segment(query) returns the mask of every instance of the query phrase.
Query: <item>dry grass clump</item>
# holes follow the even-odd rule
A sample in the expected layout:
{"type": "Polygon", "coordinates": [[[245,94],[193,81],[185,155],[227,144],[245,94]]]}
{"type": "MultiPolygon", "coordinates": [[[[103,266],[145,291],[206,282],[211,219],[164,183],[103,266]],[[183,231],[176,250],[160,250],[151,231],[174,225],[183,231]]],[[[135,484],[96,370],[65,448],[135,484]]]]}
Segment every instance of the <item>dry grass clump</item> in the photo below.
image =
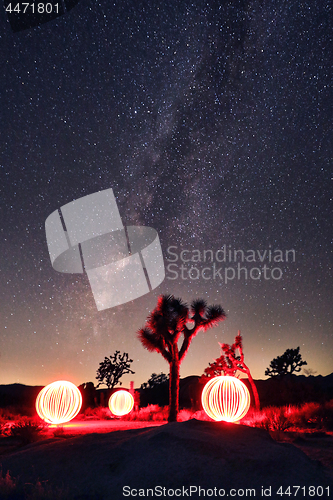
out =
{"type": "Polygon", "coordinates": [[[155,405],[149,405],[146,407],[141,408],[138,410],[133,410],[128,414],[121,417],[121,420],[130,421],[163,421],[167,420],[169,411],[168,406],[162,407],[155,405]]]}
{"type": "Polygon", "coordinates": [[[325,403],[305,403],[299,407],[295,406],[271,407],[264,408],[261,411],[251,410],[242,421],[243,424],[251,426],[264,428],[270,431],[303,430],[310,429],[329,431],[333,429],[333,400],[325,403]]]}
{"type": "Polygon", "coordinates": [[[15,407],[8,407],[4,408],[0,408],[0,422],[3,422],[16,420],[22,416],[22,413],[15,407]]]}
{"type": "Polygon", "coordinates": [[[16,480],[11,477],[9,471],[4,475],[3,474],[1,470],[0,477],[0,490],[1,498],[5,499],[6,500],[12,496],[15,491],[16,487],[16,480]]]}
{"type": "MultiPolygon", "coordinates": [[[[151,421],[156,422],[167,421],[169,412],[169,407],[167,406],[161,407],[155,404],[151,404],[146,407],[143,407],[137,410],[132,410],[129,414],[119,417],[113,416],[108,407],[99,407],[94,409],[88,408],[81,417],[81,419],[108,420],[115,419],[125,421],[151,421]]],[[[178,415],[178,421],[186,421],[193,417],[193,412],[183,408],[178,415]]]]}
{"type": "Polygon", "coordinates": [[[194,413],[193,412],[193,411],[187,409],[183,409],[179,411],[178,417],[178,421],[181,422],[187,421],[193,418],[194,413]]]}
{"type": "Polygon", "coordinates": [[[58,488],[54,489],[49,486],[46,481],[40,482],[38,479],[36,483],[22,483],[18,477],[18,479],[11,477],[9,470],[4,475],[0,469],[0,496],[1,500],[65,500],[69,499],[67,491],[58,488]]]}
{"type": "Polygon", "coordinates": [[[138,410],[132,410],[129,414],[119,417],[113,415],[108,407],[89,408],[85,410],[84,414],[80,415],[80,419],[87,420],[91,419],[96,420],[112,420],[114,419],[128,421],[162,421],[167,420],[168,414],[168,407],[161,407],[157,405],[149,405],[146,407],[141,408],[138,410]]]}
{"type": "Polygon", "coordinates": [[[331,400],[321,404],[319,403],[306,403],[298,408],[294,408],[292,415],[292,420],[296,426],[303,428],[307,428],[320,430],[324,430],[328,431],[333,430],[333,400],[331,400]]]}
{"type": "Polygon", "coordinates": [[[11,408],[0,408],[0,434],[1,436],[5,436],[9,434],[11,426],[13,425],[13,422],[18,420],[22,418],[22,415],[18,413],[11,408]]]}
{"type": "Polygon", "coordinates": [[[66,437],[66,433],[63,426],[61,425],[59,426],[57,426],[53,431],[53,437],[61,438],[66,437]]]}
{"type": "Polygon", "coordinates": [[[84,412],[84,413],[79,415],[78,418],[84,420],[110,420],[114,418],[111,413],[108,407],[104,407],[100,406],[101,407],[91,408],[87,408],[84,412]]]}
{"type": "Polygon", "coordinates": [[[255,427],[263,428],[269,431],[284,431],[292,427],[292,422],[290,419],[291,412],[290,407],[268,407],[260,411],[253,410],[246,415],[242,421],[243,424],[255,427]]]}
{"type": "Polygon", "coordinates": [[[191,414],[193,415],[190,417],[198,420],[207,421],[211,421],[209,422],[215,421],[210,417],[208,416],[206,412],[202,409],[203,410],[199,410],[191,414]]]}
{"type": "MultiPolygon", "coordinates": [[[[157,405],[148,405],[147,407],[143,407],[136,411],[135,410],[131,411],[128,415],[121,417],[122,420],[131,421],[167,421],[169,413],[169,407],[167,406],[161,407],[157,405]]],[[[187,409],[183,409],[179,411],[177,420],[180,422],[187,421],[193,417],[193,412],[187,409]]]]}
{"type": "Polygon", "coordinates": [[[45,432],[48,427],[45,423],[39,420],[32,418],[26,417],[22,417],[22,418],[7,426],[5,431],[3,434],[14,437],[20,439],[22,445],[29,444],[38,440],[44,437],[45,432]]]}

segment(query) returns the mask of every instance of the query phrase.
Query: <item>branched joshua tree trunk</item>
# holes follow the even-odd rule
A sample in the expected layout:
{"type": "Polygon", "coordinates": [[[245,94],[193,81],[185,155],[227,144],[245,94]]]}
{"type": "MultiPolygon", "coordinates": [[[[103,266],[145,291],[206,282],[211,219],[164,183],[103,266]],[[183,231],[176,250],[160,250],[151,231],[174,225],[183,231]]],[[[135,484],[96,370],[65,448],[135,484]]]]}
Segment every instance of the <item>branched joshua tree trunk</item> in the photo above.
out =
{"type": "Polygon", "coordinates": [[[177,417],[179,410],[179,385],[180,369],[180,365],[178,349],[177,345],[175,345],[173,351],[174,357],[170,364],[169,390],[169,402],[170,406],[169,413],[169,422],[177,421],[177,417]]]}
{"type": "Polygon", "coordinates": [[[221,306],[207,306],[206,302],[201,299],[193,301],[189,307],[185,303],[171,295],[163,295],[159,297],[157,306],[148,317],[144,327],[138,331],[138,336],[145,348],[152,352],[159,352],[169,364],[170,369],[169,392],[169,422],[177,421],[177,417],[179,410],[179,382],[180,366],[188,351],[190,345],[193,339],[201,329],[204,331],[216,325],[221,321],[225,319],[226,315],[221,306]],[[182,335],[183,339],[180,350],[177,343],[182,335]],[[194,328],[187,328],[188,323],[192,324],[194,328]]]}
{"type": "Polygon", "coordinates": [[[238,369],[243,372],[247,374],[249,382],[251,387],[255,402],[255,408],[260,411],[260,404],[259,395],[255,384],[249,368],[247,366],[244,361],[244,357],[242,349],[242,344],[239,349],[240,353],[240,363],[238,369]]]}

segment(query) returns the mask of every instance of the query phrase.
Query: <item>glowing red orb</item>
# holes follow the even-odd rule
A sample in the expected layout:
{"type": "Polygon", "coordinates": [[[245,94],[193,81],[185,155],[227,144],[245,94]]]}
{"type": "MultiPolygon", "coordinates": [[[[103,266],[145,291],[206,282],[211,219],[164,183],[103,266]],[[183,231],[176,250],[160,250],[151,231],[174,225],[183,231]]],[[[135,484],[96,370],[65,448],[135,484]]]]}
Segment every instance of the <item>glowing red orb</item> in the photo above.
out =
{"type": "Polygon", "coordinates": [[[229,376],[218,376],[210,380],[204,387],[202,393],[202,405],[205,412],[214,420],[219,421],[236,422],[245,416],[250,406],[250,395],[248,390],[244,383],[235,377],[229,376]]]}
{"type": "Polygon", "coordinates": [[[111,395],[109,402],[109,407],[111,412],[116,416],[122,416],[128,414],[133,408],[134,404],[134,400],[132,395],[128,391],[124,390],[119,390],[111,395]]]}
{"type": "Polygon", "coordinates": [[[72,420],[80,411],[82,404],[82,397],[80,391],[73,383],[66,381],[56,381],[43,388],[39,393],[36,400],[36,410],[41,419],[48,423],[55,424],[61,424],[72,420]]]}

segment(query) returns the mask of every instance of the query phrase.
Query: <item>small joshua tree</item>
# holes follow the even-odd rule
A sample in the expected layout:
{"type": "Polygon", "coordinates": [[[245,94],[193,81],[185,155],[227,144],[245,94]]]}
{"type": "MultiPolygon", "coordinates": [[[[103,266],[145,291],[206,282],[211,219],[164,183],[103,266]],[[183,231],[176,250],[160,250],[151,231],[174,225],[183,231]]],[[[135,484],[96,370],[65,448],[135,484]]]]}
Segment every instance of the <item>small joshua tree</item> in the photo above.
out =
{"type": "Polygon", "coordinates": [[[234,376],[237,371],[240,371],[247,374],[254,398],[256,410],[260,408],[260,404],[258,392],[249,369],[245,363],[242,342],[242,337],[239,330],[238,334],[235,338],[234,344],[230,345],[225,343],[223,344],[219,343],[221,347],[222,351],[220,358],[216,359],[213,363],[209,363],[209,367],[206,368],[200,380],[203,384],[204,383],[211,378],[222,374],[232,376],[234,376]],[[238,349],[238,354],[235,353],[238,349]]]}
{"type": "Polygon", "coordinates": [[[145,348],[152,352],[159,352],[169,364],[170,368],[169,389],[169,422],[177,421],[177,417],[179,409],[179,377],[180,365],[187,353],[190,345],[193,339],[197,334],[201,330],[205,331],[216,325],[221,321],[225,319],[226,315],[221,306],[217,305],[208,307],[205,301],[200,299],[192,302],[190,307],[179,299],[171,295],[163,295],[159,297],[157,306],[147,318],[145,326],[138,331],[138,336],[145,348]],[[178,347],[178,342],[181,336],[183,336],[182,346],[178,347]],[[189,329],[186,325],[192,322],[193,328],[189,329]]]}
{"type": "Polygon", "coordinates": [[[307,365],[307,362],[302,360],[302,357],[300,353],[300,346],[295,349],[287,349],[282,355],[277,357],[272,360],[269,367],[265,371],[265,375],[272,377],[279,376],[290,375],[294,372],[300,372],[303,365],[307,365]]]}
{"type": "Polygon", "coordinates": [[[125,374],[129,373],[134,374],[135,372],[130,369],[130,364],[134,361],[128,358],[128,353],[124,353],[120,356],[120,351],[116,351],[113,355],[108,358],[106,356],[103,362],[101,362],[97,372],[96,378],[99,382],[98,387],[103,384],[107,385],[108,389],[113,388],[119,382],[120,378],[125,374]]]}

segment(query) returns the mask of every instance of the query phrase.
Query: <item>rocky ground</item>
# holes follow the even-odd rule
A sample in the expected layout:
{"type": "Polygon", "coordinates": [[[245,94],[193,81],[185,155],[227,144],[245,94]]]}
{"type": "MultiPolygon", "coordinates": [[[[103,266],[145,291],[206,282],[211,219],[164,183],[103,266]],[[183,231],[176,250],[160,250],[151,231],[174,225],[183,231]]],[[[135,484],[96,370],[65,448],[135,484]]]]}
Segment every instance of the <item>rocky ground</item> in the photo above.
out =
{"type": "Polygon", "coordinates": [[[98,432],[68,436],[67,430],[63,436],[43,440],[16,450],[8,451],[1,456],[3,474],[9,469],[11,476],[20,478],[22,483],[34,483],[38,480],[45,482],[56,491],[61,492],[60,498],[78,500],[114,500],[137,497],[146,498],[162,497],[199,498],[244,497],[269,498],[330,498],[333,494],[333,476],[330,472],[330,458],[325,466],[317,461],[320,457],[318,439],[326,443],[320,449],[331,450],[333,436],[312,438],[295,438],[294,443],[276,442],[266,430],[233,424],[199,421],[194,419],[189,421],[106,433],[98,432]],[[301,486],[295,497],[296,486],[301,486]],[[289,485],[293,495],[288,495],[289,485]],[[320,488],[314,492],[310,487],[320,488]]]}

